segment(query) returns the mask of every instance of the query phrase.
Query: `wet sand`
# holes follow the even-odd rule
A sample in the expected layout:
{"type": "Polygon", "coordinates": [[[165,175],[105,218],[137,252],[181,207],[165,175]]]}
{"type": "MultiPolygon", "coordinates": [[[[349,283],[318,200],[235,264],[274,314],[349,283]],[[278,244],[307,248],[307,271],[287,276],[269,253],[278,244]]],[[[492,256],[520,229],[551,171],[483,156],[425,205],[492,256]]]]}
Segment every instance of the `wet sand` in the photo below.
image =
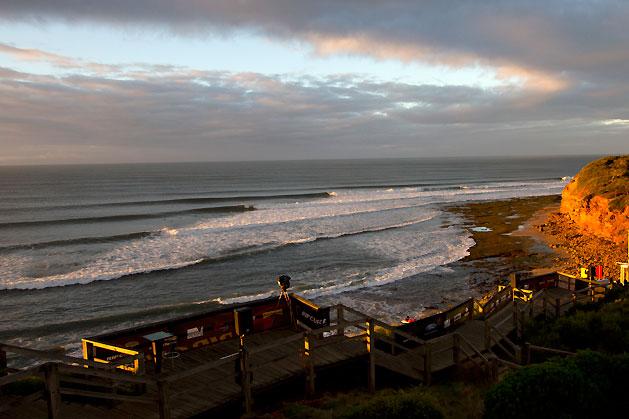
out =
{"type": "Polygon", "coordinates": [[[559,208],[561,198],[558,194],[549,196],[517,198],[507,200],[474,202],[448,207],[447,210],[462,217],[466,228],[470,230],[476,243],[470,250],[470,255],[455,264],[467,271],[470,286],[482,294],[496,284],[507,282],[510,272],[531,271],[537,272],[554,268],[559,255],[549,244],[544,236],[536,229],[535,225],[543,223],[547,216],[559,208]]]}

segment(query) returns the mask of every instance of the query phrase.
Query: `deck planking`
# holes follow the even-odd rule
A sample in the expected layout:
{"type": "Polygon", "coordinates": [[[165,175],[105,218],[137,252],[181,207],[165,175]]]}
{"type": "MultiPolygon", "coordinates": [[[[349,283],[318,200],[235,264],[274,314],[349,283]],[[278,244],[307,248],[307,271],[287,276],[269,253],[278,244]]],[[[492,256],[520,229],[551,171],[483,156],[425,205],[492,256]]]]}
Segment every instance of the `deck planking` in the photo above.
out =
{"type": "MultiPolygon", "coordinates": [[[[168,384],[172,418],[183,418],[197,415],[221,406],[231,401],[240,401],[242,389],[236,378],[238,357],[211,368],[168,384]]],[[[271,344],[302,334],[289,329],[281,329],[250,335],[247,339],[247,347],[251,353],[249,363],[252,373],[252,387],[254,398],[256,393],[291,378],[306,375],[308,360],[304,353],[304,339],[296,339],[285,344],[267,348],[271,344]],[[264,352],[255,350],[266,346],[264,352]]],[[[431,353],[430,372],[436,372],[455,366],[453,333],[427,341],[428,345],[423,345],[402,351],[395,355],[375,349],[375,364],[418,380],[424,380],[424,352],[428,346],[431,353]]],[[[76,398],[70,401],[65,396],[60,408],[62,418],[82,419],[86,416],[96,419],[129,418],[159,419],[157,404],[142,404],[126,401],[91,404],[76,398]]],[[[312,338],[310,360],[316,370],[355,359],[366,355],[367,347],[364,338],[351,339],[347,336],[335,336],[324,341],[312,338]]],[[[178,357],[163,360],[163,375],[177,373],[215,362],[224,357],[237,353],[239,349],[237,340],[230,340],[181,353],[178,357]]],[[[485,322],[481,320],[469,320],[454,330],[478,351],[485,352],[485,322]]],[[[44,399],[40,399],[0,413],[0,419],[19,418],[47,418],[47,405],[44,399]]],[[[514,330],[513,313],[513,304],[508,304],[489,318],[488,322],[506,337],[514,330]]],[[[572,292],[561,289],[547,290],[547,301],[553,303],[558,298],[563,304],[571,298],[572,292]]],[[[157,393],[155,384],[147,385],[147,394],[155,398],[157,393]]],[[[569,305],[564,304],[559,311],[570,309],[569,305]]]]}

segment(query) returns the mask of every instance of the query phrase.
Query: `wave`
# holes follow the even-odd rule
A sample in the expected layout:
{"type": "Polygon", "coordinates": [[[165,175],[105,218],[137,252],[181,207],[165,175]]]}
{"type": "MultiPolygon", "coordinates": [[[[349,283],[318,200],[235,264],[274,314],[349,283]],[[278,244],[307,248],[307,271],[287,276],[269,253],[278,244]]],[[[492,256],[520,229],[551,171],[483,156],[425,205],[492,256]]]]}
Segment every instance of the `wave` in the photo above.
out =
{"type": "Polygon", "coordinates": [[[160,233],[159,231],[147,232],[139,232],[110,236],[82,237],[71,239],[40,242],[14,245],[0,247],[0,254],[7,253],[19,250],[36,250],[51,247],[84,244],[111,243],[145,238],[160,233]]]}
{"type": "Polygon", "coordinates": [[[163,205],[196,204],[203,204],[227,202],[238,201],[260,201],[271,200],[294,199],[309,199],[326,198],[334,196],[334,192],[311,192],[309,193],[285,194],[259,195],[243,195],[219,197],[199,197],[168,199],[154,200],[132,201],[109,202],[89,204],[76,204],[60,205],[40,207],[35,206],[23,207],[18,207],[0,210],[0,213],[38,209],[53,210],[82,209],[139,206],[159,206],[163,205]]]}
{"type": "Polygon", "coordinates": [[[238,259],[244,257],[248,257],[267,252],[271,250],[278,250],[287,247],[322,241],[332,240],[345,237],[359,236],[365,234],[381,232],[393,230],[419,224],[430,220],[434,218],[437,214],[432,214],[427,217],[403,223],[387,226],[371,228],[323,236],[315,236],[292,240],[279,244],[270,244],[255,246],[247,246],[228,253],[224,255],[213,257],[205,258],[198,264],[215,263],[238,259]]]}
{"type": "Polygon", "coordinates": [[[91,223],[127,221],[168,217],[177,215],[192,214],[218,213],[231,212],[242,212],[256,209],[252,206],[238,205],[232,206],[210,207],[181,210],[139,214],[128,214],[104,216],[46,220],[24,221],[10,222],[0,223],[0,229],[37,226],[44,226],[70,224],[91,223]]]}
{"type": "Polygon", "coordinates": [[[107,273],[100,271],[96,274],[88,275],[85,268],[79,271],[75,271],[70,273],[38,278],[23,278],[12,283],[8,283],[1,290],[16,290],[38,289],[89,283],[102,280],[127,279],[131,277],[159,271],[165,271],[189,267],[194,265],[218,263],[241,258],[254,256],[258,254],[293,246],[316,242],[385,231],[402,228],[432,220],[438,213],[431,213],[424,217],[410,221],[386,226],[363,229],[322,236],[304,237],[279,243],[268,243],[235,249],[225,254],[213,257],[198,258],[190,261],[185,261],[138,268],[128,271],[107,273]]]}
{"type": "MultiPolygon", "coordinates": [[[[334,284],[295,290],[300,294],[312,299],[340,294],[361,289],[388,284],[430,271],[439,266],[443,266],[461,259],[469,255],[469,250],[475,243],[471,237],[460,236],[457,244],[447,246],[449,251],[445,252],[441,249],[437,248],[413,259],[404,261],[397,265],[379,270],[370,278],[365,277],[334,284]]],[[[265,292],[231,297],[220,297],[209,300],[195,302],[195,304],[204,304],[210,302],[214,302],[225,305],[252,301],[277,295],[277,290],[270,290],[265,292]]]]}
{"type": "Polygon", "coordinates": [[[123,276],[118,273],[101,272],[95,276],[82,275],[82,271],[78,275],[70,276],[63,274],[38,278],[22,278],[18,283],[8,284],[11,286],[0,289],[0,291],[11,290],[23,290],[40,289],[81,284],[87,284],[95,281],[115,279],[156,272],[174,270],[204,262],[204,258],[195,260],[187,261],[176,263],[171,263],[127,271],[123,276]]]}

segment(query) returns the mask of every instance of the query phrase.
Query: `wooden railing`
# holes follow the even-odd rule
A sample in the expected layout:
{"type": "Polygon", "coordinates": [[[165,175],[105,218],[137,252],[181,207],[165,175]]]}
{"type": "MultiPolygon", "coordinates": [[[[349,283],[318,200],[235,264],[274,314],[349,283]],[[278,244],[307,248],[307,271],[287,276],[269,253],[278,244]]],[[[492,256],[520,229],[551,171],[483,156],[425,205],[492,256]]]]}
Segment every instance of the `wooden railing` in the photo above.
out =
{"type": "MultiPolygon", "coordinates": [[[[31,349],[8,344],[0,343],[0,351],[4,353],[12,353],[40,364],[16,371],[0,378],[0,387],[23,380],[30,377],[37,377],[43,379],[45,386],[45,390],[36,392],[20,400],[22,404],[42,397],[46,399],[48,407],[48,418],[56,419],[61,417],[61,394],[69,395],[152,404],[158,400],[147,395],[147,386],[152,384],[152,380],[146,377],[137,376],[127,373],[118,372],[117,368],[121,365],[126,365],[140,362],[138,355],[119,359],[115,362],[106,364],[60,354],[56,352],[31,349]],[[132,391],[125,393],[118,391],[124,387],[132,391]],[[91,389],[85,391],[86,386],[91,389]]],[[[0,411],[16,405],[16,400],[10,400],[8,404],[0,403],[0,411]]]]}
{"type": "Polygon", "coordinates": [[[513,290],[510,286],[503,286],[499,285],[479,300],[474,300],[474,309],[476,317],[485,319],[496,313],[512,300],[513,290]]]}
{"type": "MultiPolygon", "coordinates": [[[[435,358],[445,359],[444,353],[451,353],[452,366],[469,361],[483,368],[492,366],[495,361],[491,348],[498,346],[508,359],[500,359],[505,365],[514,366],[530,358],[530,351],[542,350],[529,344],[523,356],[523,348],[514,342],[509,333],[515,327],[519,337],[526,320],[540,314],[560,316],[567,305],[590,298],[587,289],[572,292],[568,300],[551,299],[545,289],[536,292],[528,303],[513,302],[513,312],[501,311],[512,315],[502,318],[492,315],[498,312],[496,307],[503,307],[503,298],[510,290],[500,289],[484,302],[486,308],[493,307],[482,314],[485,319],[485,348],[477,348],[464,336],[456,331],[434,339],[425,340],[376,319],[350,307],[339,305],[331,307],[332,318],[328,327],[315,329],[305,328],[286,337],[263,345],[251,345],[249,337],[243,336],[236,351],[209,362],[199,361],[197,365],[187,366],[185,370],[170,370],[150,377],[142,373],[141,367],[136,375],[117,370],[122,365],[138,365],[144,360],[139,354],[119,359],[107,364],[45,351],[39,351],[0,343],[0,352],[11,352],[46,362],[42,365],[17,372],[6,377],[0,377],[0,386],[34,374],[43,377],[46,383],[46,396],[49,403],[50,417],[58,418],[60,394],[158,405],[160,419],[170,419],[177,400],[184,396],[179,384],[185,380],[193,380],[220,387],[229,380],[233,385],[232,397],[242,400],[244,412],[251,412],[254,388],[267,369],[273,368],[285,359],[292,358],[292,365],[301,365],[301,372],[306,378],[306,392],[315,393],[315,353],[327,346],[360,341],[368,361],[369,390],[376,389],[376,364],[386,359],[404,359],[419,375],[425,386],[431,383],[435,358]],[[112,384],[110,392],[94,388],[98,380],[119,384],[120,392],[112,384]],[[277,348],[284,348],[284,352],[278,351],[279,357],[270,357],[277,348]],[[87,384],[93,387],[90,391],[77,387],[87,384]],[[125,386],[141,390],[134,393],[125,390],[125,386]],[[220,373],[209,373],[220,369],[220,373]],[[507,327],[511,320],[513,327],[507,327]]],[[[568,280],[566,290],[572,286],[568,280]]]]}

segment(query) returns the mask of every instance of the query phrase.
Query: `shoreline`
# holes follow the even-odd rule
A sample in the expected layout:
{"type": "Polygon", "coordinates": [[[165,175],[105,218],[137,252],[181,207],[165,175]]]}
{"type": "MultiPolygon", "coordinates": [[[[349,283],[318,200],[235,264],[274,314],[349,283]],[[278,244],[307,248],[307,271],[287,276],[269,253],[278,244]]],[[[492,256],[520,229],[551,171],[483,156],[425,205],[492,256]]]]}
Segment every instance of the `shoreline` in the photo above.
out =
{"type": "Polygon", "coordinates": [[[470,288],[482,294],[497,284],[506,282],[510,273],[524,271],[534,274],[540,274],[554,269],[578,276],[580,267],[603,265],[605,278],[619,278],[619,263],[627,259],[627,248],[581,228],[560,211],[561,194],[536,197],[514,198],[503,200],[475,202],[447,207],[446,210],[463,217],[463,226],[469,229],[476,244],[469,249],[470,255],[452,265],[467,269],[470,288]],[[473,231],[472,227],[485,227],[492,231],[473,231]]]}
{"type": "Polygon", "coordinates": [[[445,210],[461,217],[465,228],[469,230],[475,243],[469,250],[469,255],[453,265],[464,269],[467,273],[470,288],[482,295],[497,284],[507,282],[510,273],[524,271],[540,272],[555,267],[555,261],[560,256],[549,240],[534,228],[538,223],[542,223],[551,213],[559,208],[562,195],[547,195],[545,196],[515,198],[491,201],[480,201],[448,206],[445,210]]]}

